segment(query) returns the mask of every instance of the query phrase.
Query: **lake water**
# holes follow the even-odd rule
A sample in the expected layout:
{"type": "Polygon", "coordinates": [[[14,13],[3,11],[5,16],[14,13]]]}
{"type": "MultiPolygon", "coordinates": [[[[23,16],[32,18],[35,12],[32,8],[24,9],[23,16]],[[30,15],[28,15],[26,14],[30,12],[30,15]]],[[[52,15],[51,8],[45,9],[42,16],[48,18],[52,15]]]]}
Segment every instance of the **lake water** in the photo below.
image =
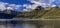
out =
{"type": "Polygon", "coordinates": [[[0,25],[0,28],[37,28],[33,25],[27,24],[24,25],[22,24],[16,24],[15,26],[11,24],[7,24],[9,25],[0,25]]]}
{"type": "Polygon", "coordinates": [[[11,22],[0,22],[0,28],[36,28],[36,26],[32,24],[28,24],[20,22],[21,23],[11,22]]]}

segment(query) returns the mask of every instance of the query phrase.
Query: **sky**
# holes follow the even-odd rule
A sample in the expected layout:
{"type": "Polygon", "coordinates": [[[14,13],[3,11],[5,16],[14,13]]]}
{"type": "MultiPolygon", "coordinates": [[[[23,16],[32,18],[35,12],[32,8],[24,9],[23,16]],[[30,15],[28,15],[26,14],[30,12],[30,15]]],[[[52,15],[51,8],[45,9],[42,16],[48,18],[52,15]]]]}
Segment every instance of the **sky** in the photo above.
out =
{"type": "Polygon", "coordinates": [[[60,8],[60,0],[0,0],[0,11],[2,11],[6,9],[9,9],[21,12],[27,11],[31,11],[31,10],[36,8],[38,6],[46,7],[49,6],[56,7],[54,6],[59,6],[60,8]]]}

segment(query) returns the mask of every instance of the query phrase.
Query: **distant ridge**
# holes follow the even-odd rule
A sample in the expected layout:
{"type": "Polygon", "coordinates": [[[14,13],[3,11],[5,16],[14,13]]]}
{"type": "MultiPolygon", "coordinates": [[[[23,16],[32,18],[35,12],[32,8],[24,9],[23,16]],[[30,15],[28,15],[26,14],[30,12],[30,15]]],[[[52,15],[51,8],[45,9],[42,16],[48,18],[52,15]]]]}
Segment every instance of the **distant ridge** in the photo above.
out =
{"type": "Polygon", "coordinates": [[[1,12],[0,13],[0,19],[11,19],[16,16],[16,15],[20,13],[20,12],[15,11],[11,10],[5,10],[1,12]]]}

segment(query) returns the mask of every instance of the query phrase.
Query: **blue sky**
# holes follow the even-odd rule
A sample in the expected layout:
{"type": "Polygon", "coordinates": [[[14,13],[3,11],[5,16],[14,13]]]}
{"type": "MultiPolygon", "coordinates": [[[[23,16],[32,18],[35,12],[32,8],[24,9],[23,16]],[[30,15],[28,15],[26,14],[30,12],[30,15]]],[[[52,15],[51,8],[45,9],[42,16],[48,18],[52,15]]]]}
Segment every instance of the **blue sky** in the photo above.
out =
{"type": "MultiPolygon", "coordinates": [[[[39,2],[41,1],[37,0],[37,2],[35,0],[30,0],[30,1],[29,0],[27,1],[27,0],[0,0],[0,2],[3,2],[3,3],[9,3],[8,6],[13,6],[13,8],[12,7],[7,7],[7,9],[13,9],[15,7],[18,8],[17,11],[29,11],[29,9],[34,8],[35,7],[34,4],[40,4],[39,2]],[[35,1],[35,2],[31,2],[31,1],[35,1]],[[19,6],[19,5],[21,5],[19,6]],[[12,4],[12,5],[11,5],[12,4]],[[33,5],[33,6],[32,6],[33,5]],[[16,7],[17,6],[17,7],[16,7]],[[21,6],[21,7],[20,6],[21,6]]],[[[60,0],[54,0],[54,2],[52,2],[54,8],[55,5],[60,6],[60,0]]],[[[0,9],[5,8],[6,9],[5,5],[2,4],[2,5],[0,5],[0,6],[2,6],[2,8],[0,7],[0,9]]],[[[47,2],[50,2],[53,1],[53,0],[50,0],[50,1],[49,0],[44,1],[45,2],[47,1],[47,2]]],[[[46,4],[44,3],[44,4],[41,4],[41,6],[46,6],[46,4]]],[[[1,4],[1,3],[0,4],[1,4]]],[[[49,3],[48,3],[49,4],[49,3]]]]}
{"type": "Polygon", "coordinates": [[[0,1],[9,3],[14,4],[22,4],[20,5],[25,4],[33,4],[26,0],[0,0],[0,1]]]}
{"type": "MultiPolygon", "coordinates": [[[[11,4],[22,5],[26,4],[30,5],[34,4],[29,1],[25,0],[0,0],[0,2],[3,2],[11,4]]],[[[22,6],[19,10],[23,11],[23,7],[22,6]]]]}

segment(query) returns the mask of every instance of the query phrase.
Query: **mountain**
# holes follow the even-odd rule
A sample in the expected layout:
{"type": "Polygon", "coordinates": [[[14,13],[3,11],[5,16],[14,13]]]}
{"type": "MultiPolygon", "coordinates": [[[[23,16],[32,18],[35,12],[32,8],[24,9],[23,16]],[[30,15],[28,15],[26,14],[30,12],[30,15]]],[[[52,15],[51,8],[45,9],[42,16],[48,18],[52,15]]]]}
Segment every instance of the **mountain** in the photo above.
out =
{"type": "Polygon", "coordinates": [[[19,14],[15,17],[18,18],[32,18],[40,12],[40,13],[44,13],[44,8],[40,6],[37,6],[36,9],[33,10],[29,12],[24,12],[21,14],[19,14]]]}
{"type": "Polygon", "coordinates": [[[40,18],[47,19],[57,19],[58,18],[59,20],[60,16],[60,8],[56,7],[48,7],[44,9],[43,10],[39,9],[38,8],[30,12],[25,12],[22,14],[17,15],[16,18],[38,18],[42,19],[40,18]]]}
{"type": "Polygon", "coordinates": [[[2,11],[2,13],[11,14],[15,15],[16,14],[20,13],[20,12],[12,10],[9,10],[5,9],[7,10],[2,11]]]}
{"type": "Polygon", "coordinates": [[[14,10],[7,10],[7,9],[3,11],[0,11],[0,19],[11,19],[17,15],[18,14],[22,12],[12,11],[14,10]]]}

